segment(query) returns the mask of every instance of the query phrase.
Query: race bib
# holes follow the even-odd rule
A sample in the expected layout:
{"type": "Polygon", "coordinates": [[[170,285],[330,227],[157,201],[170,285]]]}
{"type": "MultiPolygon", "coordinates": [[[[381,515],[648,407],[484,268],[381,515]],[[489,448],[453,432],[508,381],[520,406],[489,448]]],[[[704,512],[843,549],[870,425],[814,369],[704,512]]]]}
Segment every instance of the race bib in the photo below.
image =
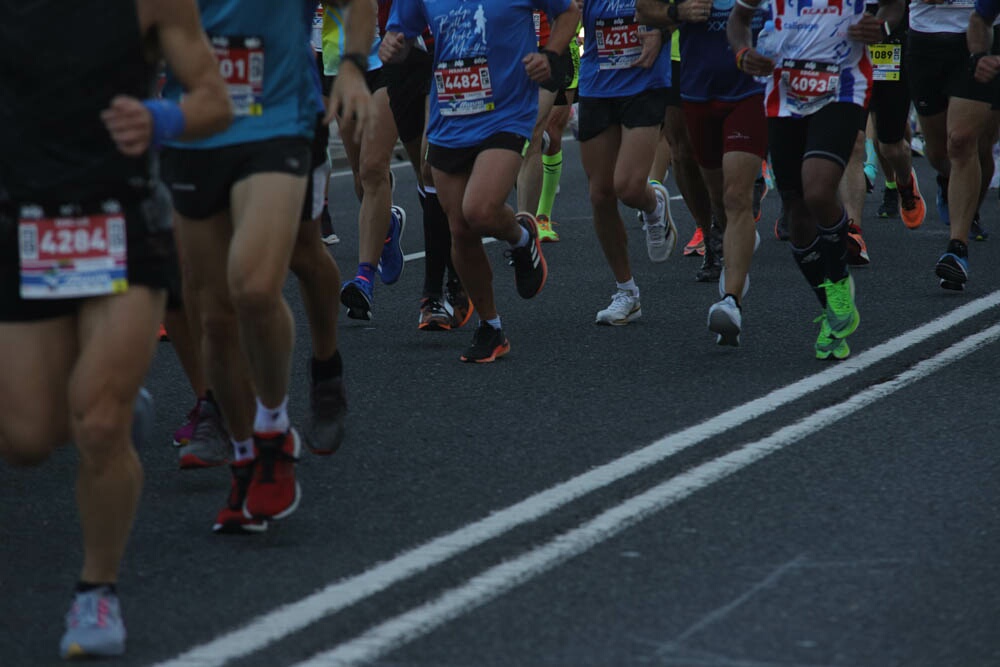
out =
{"type": "Polygon", "coordinates": [[[781,62],[780,75],[780,89],[788,109],[794,114],[802,116],[810,115],[837,99],[839,93],[840,77],[840,67],[836,64],[807,61],[785,60],[781,62]]]}
{"type": "Polygon", "coordinates": [[[873,81],[899,81],[901,69],[901,54],[902,48],[900,44],[893,44],[874,44],[868,46],[870,58],[873,66],[873,81]]]}
{"type": "Polygon", "coordinates": [[[621,17],[613,19],[596,19],[595,24],[595,37],[599,70],[613,70],[631,68],[641,54],[642,48],[639,38],[639,27],[633,17],[621,17]]]}
{"type": "Polygon", "coordinates": [[[127,263],[126,222],[119,203],[111,201],[103,204],[101,212],[89,215],[66,215],[48,216],[42,207],[30,205],[21,208],[18,229],[20,265],[20,296],[25,299],[53,299],[91,297],[124,292],[128,288],[127,263]]]}
{"type": "Polygon", "coordinates": [[[235,116],[259,116],[263,114],[264,64],[264,45],[261,37],[221,36],[213,36],[211,40],[219,66],[220,73],[225,81],[233,107],[235,116]]]}
{"type": "Polygon", "coordinates": [[[459,59],[441,62],[437,65],[434,76],[440,115],[445,116],[453,116],[472,115],[491,111],[495,109],[495,104],[487,59],[481,56],[468,59],[459,59]]]}
{"type": "Polygon", "coordinates": [[[317,53],[321,53],[323,49],[322,42],[322,30],[325,12],[324,6],[320,3],[317,7],[313,17],[311,37],[311,44],[313,48],[317,53]]]}
{"type": "Polygon", "coordinates": [[[945,7],[966,9],[975,8],[975,0],[943,0],[945,1],[935,6],[941,7],[945,7]]]}

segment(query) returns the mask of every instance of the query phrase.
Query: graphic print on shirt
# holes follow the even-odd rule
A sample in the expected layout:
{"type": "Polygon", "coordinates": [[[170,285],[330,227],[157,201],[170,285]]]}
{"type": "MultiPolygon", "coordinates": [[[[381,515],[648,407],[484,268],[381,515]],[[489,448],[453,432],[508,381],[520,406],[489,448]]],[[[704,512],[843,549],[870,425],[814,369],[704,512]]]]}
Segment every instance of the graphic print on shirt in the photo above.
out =
{"type": "Polygon", "coordinates": [[[435,69],[434,78],[441,116],[457,116],[478,114],[494,110],[495,106],[487,56],[487,19],[484,7],[481,3],[469,3],[460,7],[454,8],[444,15],[439,17],[433,31],[436,35],[448,32],[450,38],[441,50],[440,57],[435,69]]]}

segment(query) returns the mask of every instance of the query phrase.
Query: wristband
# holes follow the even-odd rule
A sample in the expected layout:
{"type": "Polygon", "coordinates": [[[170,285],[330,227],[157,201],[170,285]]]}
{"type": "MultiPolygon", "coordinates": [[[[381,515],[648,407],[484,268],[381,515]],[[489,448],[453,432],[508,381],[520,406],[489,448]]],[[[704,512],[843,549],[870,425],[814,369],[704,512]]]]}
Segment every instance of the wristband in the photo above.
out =
{"type": "Polygon", "coordinates": [[[563,87],[566,78],[563,69],[560,54],[546,48],[540,51],[547,58],[550,69],[550,76],[548,80],[540,83],[541,87],[551,92],[556,92],[563,87]]]}
{"type": "Polygon", "coordinates": [[[160,99],[143,100],[143,105],[150,113],[152,120],[152,131],[151,144],[155,147],[161,146],[164,142],[172,140],[180,136],[184,131],[186,122],[183,112],[177,103],[172,100],[160,99]]]}
{"type": "Polygon", "coordinates": [[[361,74],[365,75],[368,70],[368,57],[360,53],[345,53],[340,56],[340,62],[350,62],[359,70],[361,74]]]}
{"type": "Polygon", "coordinates": [[[750,46],[745,46],[737,51],[735,58],[736,62],[736,66],[738,70],[743,71],[743,67],[742,67],[744,56],[745,58],[746,53],[750,51],[750,46]]]}
{"type": "Polygon", "coordinates": [[[889,40],[892,30],[885,19],[878,19],[879,21],[885,38],[889,40]]]}

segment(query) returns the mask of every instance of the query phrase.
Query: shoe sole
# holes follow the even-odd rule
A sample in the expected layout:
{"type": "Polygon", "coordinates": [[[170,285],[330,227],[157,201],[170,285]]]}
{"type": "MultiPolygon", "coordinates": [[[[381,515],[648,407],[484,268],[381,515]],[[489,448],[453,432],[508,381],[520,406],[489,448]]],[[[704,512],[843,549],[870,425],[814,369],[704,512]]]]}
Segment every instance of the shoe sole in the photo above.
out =
{"type": "Polygon", "coordinates": [[[418,324],[418,330],[425,331],[451,331],[451,324],[442,322],[422,322],[418,324]]]}
{"type": "Polygon", "coordinates": [[[850,349],[845,340],[841,340],[842,344],[831,350],[816,350],[815,356],[819,360],[827,360],[831,358],[835,360],[845,360],[850,354],[850,349]]]}
{"type": "Polygon", "coordinates": [[[213,532],[217,534],[259,534],[267,531],[268,525],[266,520],[261,520],[256,523],[251,524],[237,523],[237,522],[221,524],[213,524],[213,532]]]}
{"type": "Polygon", "coordinates": [[[709,330],[717,335],[717,344],[721,346],[729,346],[738,347],[740,343],[739,338],[741,331],[739,326],[720,309],[710,310],[708,325],[709,330]]]}
{"type": "Polygon", "coordinates": [[[860,313],[856,308],[849,323],[840,330],[834,329],[831,324],[831,336],[836,339],[840,340],[844,339],[854,333],[860,324],[860,313]]]}
{"type": "Polygon", "coordinates": [[[72,643],[62,653],[61,657],[66,660],[100,659],[100,658],[109,657],[121,656],[125,654],[125,647],[104,648],[87,650],[77,643],[72,643]]]}
{"type": "Polygon", "coordinates": [[[352,284],[342,290],[340,296],[340,301],[348,310],[347,314],[349,318],[367,321],[371,321],[373,317],[370,303],[360,289],[352,284]]]}
{"type": "Polygon", "coordinates": [[[935,267],[935,275],[940,278],[940,287],[954,291],[963,291],[968,278],[967,274],[951,265],[943,262],[938,262],[935,267]]]}
{"type": "Polygon", "coordinates": [[[452,328],[460,328],[464,326],[470,319],[475,310],[471,303],[471,299],[469,302],[469,307],[463,319],[459,322],[458,318],[454,318],[452,324],[452,328]]]}
{"type": "Polygon", "coordinates": [[[495,348],[492,354],[488,357],[480,359],[472,359],[462,355],[460,358],[461,361],[467,363],[475,363],[480,364],[493,362],[497,359],[507,354],[510,350],[510,345],[508,340],[504,344],[495,348]]]}
{"type": "Polygon", "coordinates": [[[614,320],[595,319],[595,324],[605,326],[624,326],[640,318],[642,314],[641,308],[630,313],[626,318],[614,320]]]}

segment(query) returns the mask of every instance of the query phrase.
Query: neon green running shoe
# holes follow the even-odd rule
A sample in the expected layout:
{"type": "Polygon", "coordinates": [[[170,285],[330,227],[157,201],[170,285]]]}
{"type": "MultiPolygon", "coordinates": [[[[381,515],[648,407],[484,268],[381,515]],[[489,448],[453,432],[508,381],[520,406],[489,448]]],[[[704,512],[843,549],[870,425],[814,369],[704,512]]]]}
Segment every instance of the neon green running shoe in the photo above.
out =
{"type": "Polygon", "coordinates": [[[842,339],[853,333],[858,327],[860,320],[860,315],[854,303],[854,295],[855,291],[853,278],[849,275],[837,282],[826,281],[820,286],[824,287],[827,300],[826,315],[831,335],[835,338],[842,339]]]}
{"type": "Polygon", "coordinates": [[[815,344],[815,354],[817,359],[822,360],[828,359],[832,357],[837,360],[842,360],[847,358],[850,354],[850,349],[846,340],[833,337],[826,313],[824,312],[813,321],[821,324],[820,331],[815,344]]]}

